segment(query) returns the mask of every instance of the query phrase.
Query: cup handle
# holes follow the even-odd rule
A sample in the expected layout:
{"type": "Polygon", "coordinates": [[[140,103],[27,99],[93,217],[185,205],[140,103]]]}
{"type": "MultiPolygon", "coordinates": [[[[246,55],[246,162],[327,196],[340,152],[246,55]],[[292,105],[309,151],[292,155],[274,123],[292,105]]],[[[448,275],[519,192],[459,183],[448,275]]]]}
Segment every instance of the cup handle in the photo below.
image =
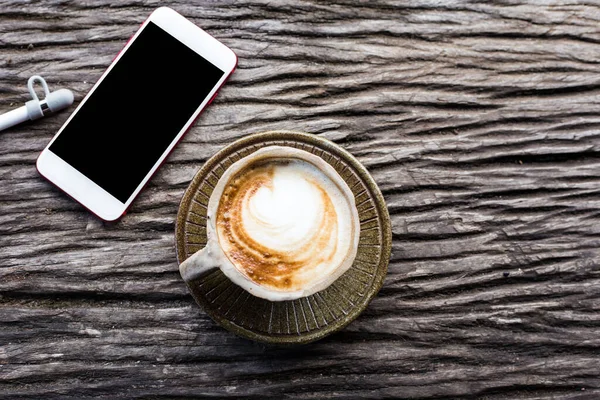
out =
{"type": "Polygon", "coordinates": [[[187,282],[204,277],[216,269],[220,268],[220,261],[218,256],[211,247],[209,242],[207,246],[193,254],[180,264],[179,267],[180,273],[183,279],[187,282]]]}

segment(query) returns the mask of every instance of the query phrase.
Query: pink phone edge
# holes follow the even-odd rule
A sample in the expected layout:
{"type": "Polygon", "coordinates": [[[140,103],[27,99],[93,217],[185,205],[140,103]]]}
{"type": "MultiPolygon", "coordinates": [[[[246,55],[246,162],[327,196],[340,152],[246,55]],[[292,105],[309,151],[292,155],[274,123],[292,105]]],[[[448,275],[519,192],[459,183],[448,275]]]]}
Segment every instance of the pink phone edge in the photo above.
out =
{"type": "MultiPolygon", "coordinates": [[[[192,122],[181,136],[175,143],[173,147],[167,154],[156,170],[153,172],[129,205],[125,209],[121,215],[112,220],[106,219],[102,217],[65,191],[64,189],[57,185],[40,171],[37,161],[38,161],[40,156],[36,159],[35,167],[38,173],[49,182],[59,189],[69,197],[78,203],[95,216],[101,220],[107,222],[115,222],[119,220],[125,215],[132,205],[134,201],[145,188],[157,172],[163,165],[170,155],[196,122],[206,108],[211,104],[218,94],[220,90],[225,84],[236,70],[238,63],[238,56],[232,49],[224,45],[226,47],[234,54],[235,58],[234,66],[221,85],[218,86],[216,92],[193,120],[192,122]]],[[[113,64],[118,56],[129,43],[146,21],[147,19],[140,24],[140,28],[130,37],[123,47],[112,60],[110,65],[106,69],[110,68],[113,64]]],[[[207,34],[217,40],[219,40],[215,38],[207,32],[207,34]]]]}

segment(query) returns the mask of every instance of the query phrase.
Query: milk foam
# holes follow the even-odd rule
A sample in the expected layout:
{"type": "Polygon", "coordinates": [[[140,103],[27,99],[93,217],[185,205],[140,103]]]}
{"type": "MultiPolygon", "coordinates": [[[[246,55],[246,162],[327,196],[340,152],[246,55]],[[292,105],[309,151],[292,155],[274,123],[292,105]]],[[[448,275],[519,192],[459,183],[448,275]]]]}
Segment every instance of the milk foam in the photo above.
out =
{"type": "Polygon", "coordinates": [[[273,290],[296,291],[309,286],[333,274],[344,262],[354,245],[355,231],[352,208],[354,204],[335,182],[323,171],[308,161],[297,159],[278,160],[274,159],[258,167],[248,168],[238,174],[235,189],[226,190],[228,200],[222,200],[222,224],[217,223],[221,245],[225,253],[240,271],[256,282],[273,290]]]}
{"type": "MultiPolygon", "coordinates": [[[[242,211],[242,222],[250,237],[265,246],[278,251],[291,251],[305,243],[318,228],[325,211],[321,192],[318,188],[323,188],[328,192],[333,191],[338,188],[332,187],[331,181],[313,166],[307,163],[296,161],[287,165],[274,166],[274,174],[271,187],[262,186],[248,199],[248,207],[242,211]]],[[[336,212],[343,212],[343,206],[337,205],[336,212]]],[[[339,197],[339,193],[326,193],[331,197],[339,197]]]]}

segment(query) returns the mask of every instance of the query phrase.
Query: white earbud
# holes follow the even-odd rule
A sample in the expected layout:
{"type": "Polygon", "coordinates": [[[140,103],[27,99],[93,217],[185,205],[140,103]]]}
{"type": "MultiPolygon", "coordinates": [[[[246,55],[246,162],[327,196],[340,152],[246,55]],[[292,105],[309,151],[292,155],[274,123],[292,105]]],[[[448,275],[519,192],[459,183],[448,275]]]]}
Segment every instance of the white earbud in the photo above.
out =
{"type": "Polygon", "coordinates": [[[74,94],[69,89],[60,89],[50,93],[47,83],[41,76],[36,75],[29,78],[27,86],[30,93],[33,99],[27,102],[24,106],[1,115],[0,116],[0,131],[26,121],[38,119],[44,116],[50,112],[56,112],[69,106],[74,102],[74,94]],[[45,93],[45,97],[40,101],[32,86],[35,81],[41,83],[45,93]]]}

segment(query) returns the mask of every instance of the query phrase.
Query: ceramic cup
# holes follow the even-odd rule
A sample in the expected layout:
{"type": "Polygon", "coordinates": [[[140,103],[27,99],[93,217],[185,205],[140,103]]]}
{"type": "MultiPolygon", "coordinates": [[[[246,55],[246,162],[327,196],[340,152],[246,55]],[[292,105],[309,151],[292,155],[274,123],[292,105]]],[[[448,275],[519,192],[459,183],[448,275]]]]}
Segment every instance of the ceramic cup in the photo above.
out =
{"type": "MultiPolygon", "coordinates": [[[[197,252],[180,264],[180,273],[186,282],[202,277],[218,268],[234,283],[255,296],[272,301],[294,300],[311,295],[328,287],[352,266],[357,251],[360,233],[360,223],[353,193],[347,184],[331,165],[319,157],[306,151],[289,147],[277,146],[270,146],[259,150],[237,161],[228,168],[219,180],[209,199],[207,217],[207,243],[205,247],[197,252]],[[240,270],[229,258],[223,248],[223,239],[219,237],[219,231],[217,227],[217,214],[220,202],[226,189],[234,177],[245,168],[255,163],[268,161],[269,159],[286,160],[300,160],[312,164],[332,182],[338,202],[347,205],[336,212],[338,218],[334,234],[341,238],[341,231],[345,238],[345,251],[335,259],[336,263],[330,268],[318,269],[313,278],[302,287],[294,290],[286,290],[276,289],[259,283],[240,270]],[[328,271],[324,276],[320,271],[328,271]]],[[[336,245],[336,249],[341,247],[336,245]]]]}

